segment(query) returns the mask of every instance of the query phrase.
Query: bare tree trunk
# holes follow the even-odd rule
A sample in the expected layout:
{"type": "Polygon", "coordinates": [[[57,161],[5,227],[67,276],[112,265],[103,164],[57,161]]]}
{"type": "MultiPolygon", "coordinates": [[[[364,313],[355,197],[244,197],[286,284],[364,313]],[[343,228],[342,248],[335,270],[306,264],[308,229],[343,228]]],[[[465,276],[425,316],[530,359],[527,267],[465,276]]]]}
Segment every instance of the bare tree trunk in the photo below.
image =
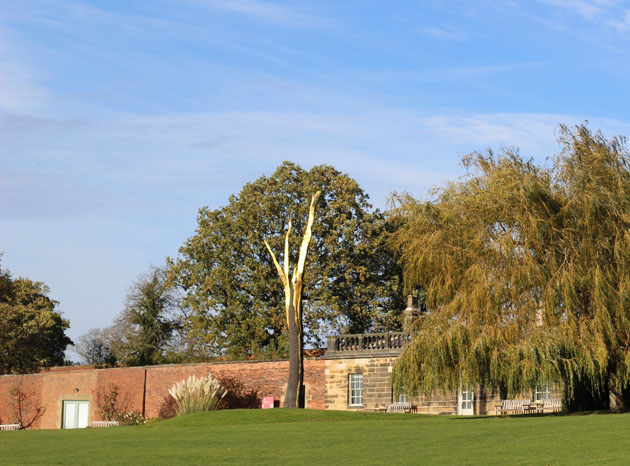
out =
{"type": "Polygon", "coordinates": [[[303,408],[300,402],[300,395],[303,390],[303,360],[302,347],[299,329],[293,302],[289,309],[289,374],[287,387],[284,404],[284,408],[303,408]]]}
{"type": "Polygon", "coordinates": [[[626,411],[626,407],[623,395],[623,392],[616,374],[612,373],[609,376],[609,408],[611,412],[622,412],[626,411]]]}

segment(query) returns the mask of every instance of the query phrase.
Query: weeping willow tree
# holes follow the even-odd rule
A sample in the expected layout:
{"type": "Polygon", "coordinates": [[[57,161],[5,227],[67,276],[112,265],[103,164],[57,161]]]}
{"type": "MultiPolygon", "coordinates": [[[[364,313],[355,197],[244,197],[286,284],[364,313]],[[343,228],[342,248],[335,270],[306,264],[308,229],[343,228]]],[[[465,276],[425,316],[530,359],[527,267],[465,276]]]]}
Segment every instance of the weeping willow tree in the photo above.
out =
{"type": "Polygon", "coordinates": [[[399,252],[407,287],[422,286],[426,291],[427,312],[416,322],[416,334],[399,359],[393,374],[394,386],[414,393],[456,389],[465,383],[499,388],[508,395],[526,392],[545,380],[562,384],[569,398],[577,386],[586,386],[594,393],[609,393],[610,410],[624,410],[623,392],[630,383],[630,157],[623,138],[607,139],[582,125],[573,130],[560,126],[562,151],[545,166],[522,158],[516,150],[466,156],[463,161],[468,173],[460,180],[435,191],[429,201],[421,202],[407,195],[396,196],[391,215],[402,227],[390,237],[392,246],[399,252]]]}

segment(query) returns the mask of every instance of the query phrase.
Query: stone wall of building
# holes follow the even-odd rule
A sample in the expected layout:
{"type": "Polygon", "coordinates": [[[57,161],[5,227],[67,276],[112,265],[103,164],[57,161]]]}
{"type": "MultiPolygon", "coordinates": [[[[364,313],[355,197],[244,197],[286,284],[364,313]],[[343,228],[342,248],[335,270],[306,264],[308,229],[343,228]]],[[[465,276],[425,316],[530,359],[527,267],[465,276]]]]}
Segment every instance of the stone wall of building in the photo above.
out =
{"type": "Polygon", "coordinates": [[[325,363],[325,380],[326,386],[325,409],[345,410],[352,409],[377,410],[382,408],[393,400],[391,383],[390,379],[395,357],[356,357],[352,358],[327,359],[325,363]],[[351,406],[350,401],[349,383],[351,374],[363,374],[363,403],[359,406],[351,406]]]}
{"type": "MultiPolygon", "coordinates": [[[[396,357],[390,356],[367,356],[365,357],[339,358],[326,360],[326,399],[325,408],[339,410],[358,410],[377,411],[385,409],[386,405],[396,401],[392,387],[391,376],[396,357]],[[363,374],[363,403],[359,406],[352,406],[350,400],[350,374],[363,374]]],[[[429,414],[457,414],[457,392],[436,393],[428,398],[423,395],[408,399],[418,408],[418,413],[429,414]]]]}
{"type": "MultiPolygon", "coordinates": [[[[397,401],[392,389],[391,376],[393,367],[396,357],[367,355],[363,357],[339,357],[327,359],[325,367],[325,382],[326,388],[325,409],[344,410],[359,410],[376,411],[383,410],[387,404],[397,401]],[[363,404],[355,406],[351,405],[350,398],[350,378],[352,374],[363,374],[363,404]]],[[[460,398],[461,394],[456,391],[435,391],[428,397],[422,394],[408,399],[416,406],[418,414],[443,415],[457,415],[462,413],[458,406],[461,402],[460,398]]],[[[498,390],[476,387],[473,391],[473,415],[494,415],[496,406],[501,404],[501,397],[498,390]]],[[[535,400],[535,392],[521,394],[518,398],[535,400]]],[[[557,388],[551,387],[551,398],[560,398],[560,394],[557,388]]]]}

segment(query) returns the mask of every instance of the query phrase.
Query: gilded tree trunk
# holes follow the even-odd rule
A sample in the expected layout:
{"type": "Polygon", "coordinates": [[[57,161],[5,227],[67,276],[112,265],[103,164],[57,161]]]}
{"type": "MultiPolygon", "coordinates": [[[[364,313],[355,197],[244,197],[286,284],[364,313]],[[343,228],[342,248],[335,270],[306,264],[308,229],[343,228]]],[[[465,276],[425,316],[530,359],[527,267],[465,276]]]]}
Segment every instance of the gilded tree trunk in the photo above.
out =
{"type": "Polygon", "coordinates": [[[303,366],[303,342],[301,302],[303,282],[303,275],[307,251],[312,235],[312,227],[314,220],[314,213],[316,204],[321,192],[317,191],[311,200],[307,225],[299,252],[298,261],[290,280],[289,275],[289,237],[291,230],[290,220],[285,238],[284,263],[282,268],[267,241],[265,243],[284,287],[285,297],[285,307],[289,337],[289,374],[284,404],[284,408],[291,408],[304,407],[303,366]]]}

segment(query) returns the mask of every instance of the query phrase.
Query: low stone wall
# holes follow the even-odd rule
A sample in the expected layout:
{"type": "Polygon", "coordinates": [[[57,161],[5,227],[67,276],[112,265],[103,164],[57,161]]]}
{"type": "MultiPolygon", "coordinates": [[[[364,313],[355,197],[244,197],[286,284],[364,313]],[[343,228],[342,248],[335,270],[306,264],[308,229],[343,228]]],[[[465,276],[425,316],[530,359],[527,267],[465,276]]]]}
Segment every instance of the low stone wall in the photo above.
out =
{"type": "MultiPolygon", "coordinates": [[[[157,417],[168,390],[173,384],[192,375],[204,376],[209,373],[218,378],[229,377],[242,384],[245,390],[255,390],[260,397],[271,396],[283,403],[288,375],[288,361],[254,361],[196,364],[168,365],[123,368],[97,369],[88,366],[67,368],[57,368],[37,374],[0,376],[0,419],[3,424],[12,422],[13,414],[10,391],[19,385],[28,394],[31,406],[42,406],[46,412],[33,427],[48,429],[61,428],[63,402],[72,400],[89,401],[89,423],[100,419],[95,401],[99,390],[106,390],[113,384],[118,386],[121,396],[128,398],[130,410],[144,413],[149,417],[157,417]]],[[[306,408],[325,409],[324,359],[306,359],[305,366],[306,408]]]]}

